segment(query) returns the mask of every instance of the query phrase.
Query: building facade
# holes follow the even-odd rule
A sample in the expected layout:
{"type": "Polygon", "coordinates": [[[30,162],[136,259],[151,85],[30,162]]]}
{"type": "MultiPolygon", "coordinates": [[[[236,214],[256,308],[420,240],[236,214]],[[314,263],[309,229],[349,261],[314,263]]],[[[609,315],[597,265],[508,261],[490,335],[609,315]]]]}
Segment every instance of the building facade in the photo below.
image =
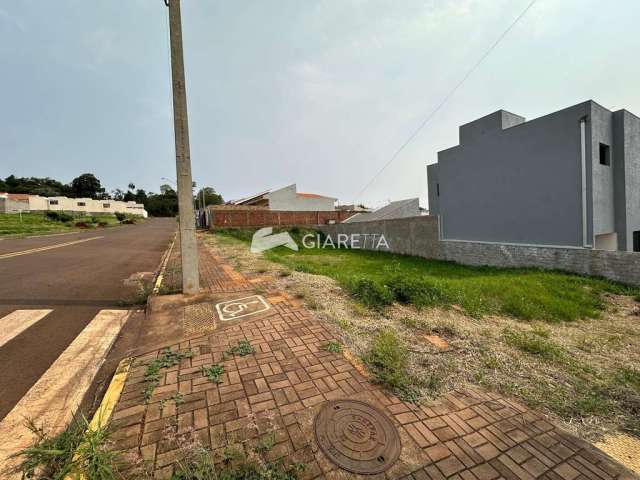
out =
{"type": "Polygon", "coordinates": [[[231,205],[264,207],[276,211],[335,211],[335,206],[336,198],[310,193],[305,193],[297,192],[297,187],[295,183],[290,185],[276,190],[268,190],[255,195],[238,200],[230,202],[231,205]]]}
{"type": "Polygon", "coordinates": [[[0,194],[0,212],[7,213],[49,211],[60,211],[90,215],[94,214],[109,214],[122,213],[140,216],[147,218],[147,213],[143,204],[139,204],[133,201],[98,200],[89,198],[47,197],[42,197],[38,195],[16,194],[0,194]]]}
{"type": "Polygon", "coordinates": [[[611,111],[592,101],[588,101],[530,121],[520,116],[501,110],[459,127],[459,145],[438,153],[438,162],[427,167],[430,214],[440,216],[440,235],[443,240],[479,241],[544,246],[556,246],[628,251],[640,251],[640,118],[625,110],[611,111]]]}

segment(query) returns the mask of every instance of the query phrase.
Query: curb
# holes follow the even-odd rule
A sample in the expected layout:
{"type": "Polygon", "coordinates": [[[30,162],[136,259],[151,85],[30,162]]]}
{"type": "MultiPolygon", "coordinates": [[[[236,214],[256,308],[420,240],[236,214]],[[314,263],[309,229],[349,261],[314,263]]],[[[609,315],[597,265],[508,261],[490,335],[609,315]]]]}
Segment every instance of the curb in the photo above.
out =
{"type": "MultiPolygon", "coordinates": [[[[95,430],[107,424],[109,421],[122,392],[132,364],[134,360],[133,357],[127,357],[120,361],[102,400],[98,408],[94,414],[90,423],[87,430],[95,430]]],[[[89,480],[82,474],[69,474],[63,480],[89,480]]]]}
{"type": "Polygon", "coordinates": [[[151,295],[157,295],[161,286],[164,275],[165,270],[171,255],[173,248],[175,244],[177,234],[174,234],[174,237],[162,261],[155,281],[153,290],[151,295]]]}

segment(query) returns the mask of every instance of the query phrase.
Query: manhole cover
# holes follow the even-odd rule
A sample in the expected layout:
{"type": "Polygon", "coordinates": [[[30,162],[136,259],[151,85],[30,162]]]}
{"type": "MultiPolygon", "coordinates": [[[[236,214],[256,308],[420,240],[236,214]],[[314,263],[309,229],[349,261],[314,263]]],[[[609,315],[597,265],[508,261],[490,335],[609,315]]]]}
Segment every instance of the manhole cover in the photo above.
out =
{"type": "Polygon", "coordinates": [[[401,443],[397,430],[391,421],[383,412],[364,402],[352,400],[329,401],[321,410],[315,418],[314,426],[317,442],[322,451],[338,466],[350,472],[361,474],[374,474],[382,472],[391,467],[399,457],[401,449],[401,443]]]}

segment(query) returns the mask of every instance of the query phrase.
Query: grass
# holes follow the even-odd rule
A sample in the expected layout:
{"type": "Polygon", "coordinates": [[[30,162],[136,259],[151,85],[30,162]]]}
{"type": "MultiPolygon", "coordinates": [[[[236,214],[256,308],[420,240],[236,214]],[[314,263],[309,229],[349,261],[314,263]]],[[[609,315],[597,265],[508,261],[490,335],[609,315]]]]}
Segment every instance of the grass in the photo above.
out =
{"type": "Polygon", "coordinates": [[[112,449],[111,430],[109,424],[98,428],[90,428],[87,420],[83,417],[75,419],[67,429],[56,435],[49,435],[42,427],[37,427],[33,421],[28,421],[28,426],[36,438],[32,445],[18,454],[22,461],[18,468],[18,472],[22,473],[23,478],[36,478],[56,480],[62,480],[69,477],[102,480],[112,480],[122,478],[118,470],[127,465],[119,453],[112,449]]]}
{"type": "Polygon", "coordinates": [[[9,235],[37,235],[53,233],[61,233],[77,231],[76,222],[82,222],[92,228],[101,223],[105,226],[119,224],[118,220],[113,216],[109,215],[89,216],[78,216],[67,222],[62,222],[47,218],[43,213],[37,213],[12,214],[0,214],[0,236],[9,235]]]}
{"type": "MultiPolygon", "coordinates": [[[[394,302],[414,305],[418,308],[458,305],[469,315],[478,318],[494,314],[507,315],[526,320],[542,320],[548,322],[574,321],[583,318],[597,318],[605,306],[604,295],[610,293],[640,296],[640,290],[602,279],[585,277],[561,272],[522,268],[475,267],[417,257],[370,251],[342,249],[301,249],[297,252],[280,247],[264,253],[265,258],[295,271],[327,276],[334,279],[357,300],[370,308],[382,309],[394,302]]],[[[227,230],[216,232],[216,238],[239,239],[247,243],[253,234],[251,230],[227,230]]],[[[299,239],[303,231],[293,235],[299,239]]]]}
{"type": "Polygon", "coordinates": [[[517,330],[506,328],[503,333],[506,342],[510,345],[526,353],[538,356],[547,360],[560,360],[564,358],[565,354],[563,350],[552,341],[548,339],[548,334],[545,330],[544,335],[540,335],[540,331],[529,331],[517,330]]]}

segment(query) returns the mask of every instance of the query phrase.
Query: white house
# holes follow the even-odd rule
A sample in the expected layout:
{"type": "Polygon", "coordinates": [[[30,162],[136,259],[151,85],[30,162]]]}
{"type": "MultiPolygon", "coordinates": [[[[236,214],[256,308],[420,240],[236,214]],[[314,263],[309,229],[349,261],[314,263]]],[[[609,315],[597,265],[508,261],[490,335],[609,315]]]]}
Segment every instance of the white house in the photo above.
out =
{"type": "Polygon", "coordinates": [[[239,200],[228,202],[232,205],[266,207],[270,210],[279,211],[335,211],[335,206],[336,198],[310,193],[297,192],[297,187],[295,183],[277,190],[268,190],[239,200]]]}
{"type": "Polygon", "coordinates": [[[9,213],[19,211],[60,211],[78,213],[84,213],[88,215],[99,214],[109,214],[122,213],[141,216],[147,218],[148,215],[143,204],[139,204],[133,201],[98,200],[89,198],[70,198],[61,196],[53,197],[42,197],[38,195],[14,194],[0,194],[12,202],[4,202],[4,213],[9,213]]]}

